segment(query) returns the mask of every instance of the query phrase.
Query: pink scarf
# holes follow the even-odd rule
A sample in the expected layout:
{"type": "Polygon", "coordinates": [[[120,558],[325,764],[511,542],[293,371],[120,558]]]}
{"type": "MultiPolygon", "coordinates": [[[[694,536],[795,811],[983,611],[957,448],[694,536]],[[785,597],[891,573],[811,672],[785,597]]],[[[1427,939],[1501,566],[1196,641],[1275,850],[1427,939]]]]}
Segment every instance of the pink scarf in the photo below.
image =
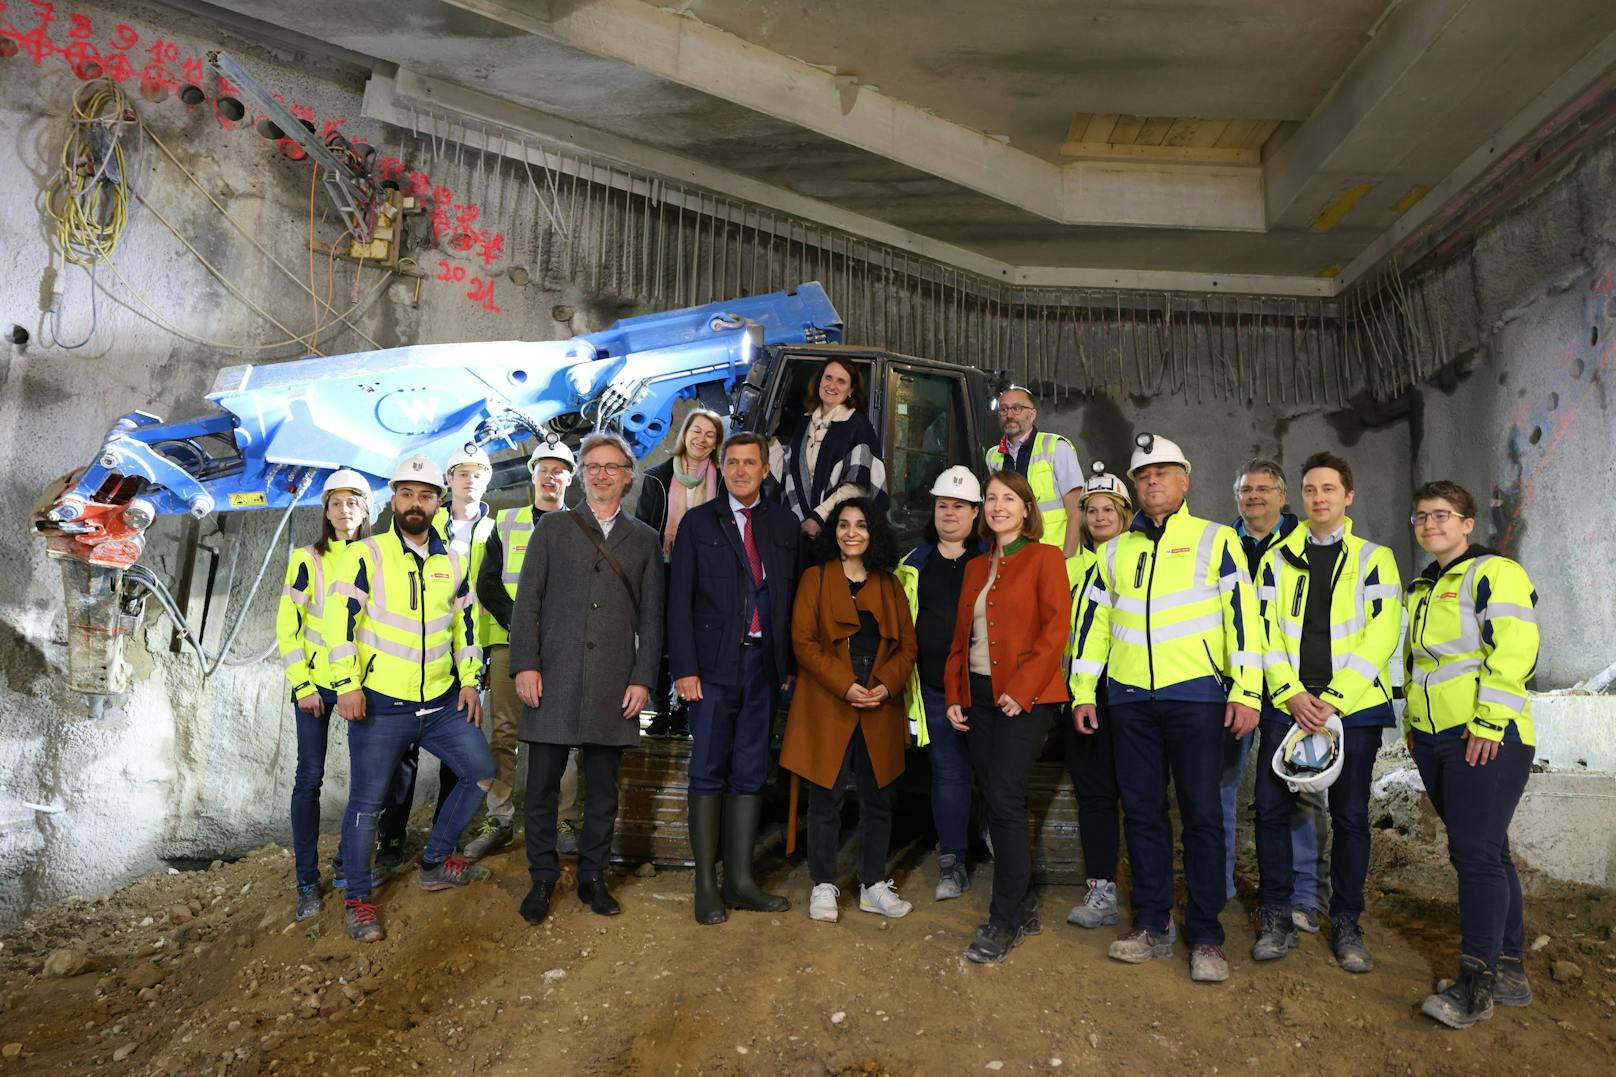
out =
{"type": "Polygon", "coordinates": [[[667,518],[664,536],[664,552],[671,550],[678,527],[686,511],[716,497],[718,482],[718,470],[713,465],[711,456],[704,460],[693,474],[685,473],[680,457],[673,460],[672,477],[674,481],[667,493],[667,518]]]}

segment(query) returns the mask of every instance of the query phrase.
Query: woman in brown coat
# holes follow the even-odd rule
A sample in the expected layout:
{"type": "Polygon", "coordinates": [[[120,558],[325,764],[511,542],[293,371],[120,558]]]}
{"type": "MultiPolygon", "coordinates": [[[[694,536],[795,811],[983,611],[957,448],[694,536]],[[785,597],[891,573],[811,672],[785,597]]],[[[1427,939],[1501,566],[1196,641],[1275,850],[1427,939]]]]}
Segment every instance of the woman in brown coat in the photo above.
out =
{"type": "Polygon", "coordinates": [[[1025,934],[1042,931],[1031,881],[1031,856],[1027,790],[1031,768],[1051,730],[1055,706],[1068,700],[1064,655],[1070,621],[1070,596],[1062,550],[1038,541],[1044,532],[1034,493],[1025,478],[1012,470],[992,473],[984,493],[980,534],[995,545],[991,557],[977,557],[966,566],[945,681],[948,721],[966,734],[974,770],[987,802],[995,856],[989,923],[982,925],[964,956],[977,963],[1000,963],[1025,934]]]}
{"type": "Polygon", "coordinates": [[[901,701],[918,650],[909,607],[894,572],[898,562],[897,541],[885,517],[868,498],[859,497],[835,505],[815,545],[823,563],[807,569],[798,584],[793,613],[793,642],[800,673],[791,706],[780,759],[782,766],[809,781],[807,846],[812,886],[809,917],[830,923],[838,920],[836,866],[844,791],[850,777],[855,777],[860,807],[860,910],[900,918],[912,909],[885,876],[891,829],[891,805],[886,788],[902,773],[909,734],[901,701]]]}

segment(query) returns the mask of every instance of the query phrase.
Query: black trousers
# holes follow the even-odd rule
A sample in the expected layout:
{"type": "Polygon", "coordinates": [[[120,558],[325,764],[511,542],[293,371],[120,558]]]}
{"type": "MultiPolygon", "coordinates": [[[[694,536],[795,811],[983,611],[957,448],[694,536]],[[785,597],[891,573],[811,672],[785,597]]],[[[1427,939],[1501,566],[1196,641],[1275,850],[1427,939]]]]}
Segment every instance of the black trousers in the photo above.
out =
{"type": "Polygon", "coordinates": [[[1089,734],[1079,733],[1072,722],[1070,709],[1062,708],[1059,713],[1065,725],[1063,740],[1065,763],[1073,784],[1078,814],[1079,836],[1087,878],[1098,880],[1116,881],[1119,861],[1121,813],[1111,723],[1101,696],[1098,730],[1089,734]]]}
{"type": "Polygon", "coordinates": [[[840,841],[841,817],[846,785],[850,779],[855,780],[859,806],[858,840],[859,844],[858,878],[863,885],[870,886],[885,880],[892,824],[892,810],[888,792],[879,787],[862,731],[855,726],[836,780],[829,789],[808,781],[807,844],[810,873],[813,884],[835,883],[837,878],[836,864],[840,841]]]}
{"type": "MultiPolygon", "coordinates": [[[[566,745],[527,742],[529,749],[529,770],[524,802],[524,826],[530,873],[535,882],[557,880],[561,871],[556,849],[559,788],[571,748],[566,745]]],[[[584,744],[580,750],[580,767],[590,795],[585,799],[578,858],[578,880],[599,880],[608,862],[619,806],[618,778],[622,747],[584,744]]]]}
{"type": "Polygon", "coordinates": [[[970,679],[972,699],[967,718],[969,728],[966,737],[976,777],[986,800],[994,860],[990,920],[994,926],[1013,929],[1024,922],[1031,888],[1031,842],[1027,792],[1031,770],[1049,734],[1055,707],[1041,704],[1015,717],[1006,716],[997,706],[990,678],[972,674],[970,679]]]}

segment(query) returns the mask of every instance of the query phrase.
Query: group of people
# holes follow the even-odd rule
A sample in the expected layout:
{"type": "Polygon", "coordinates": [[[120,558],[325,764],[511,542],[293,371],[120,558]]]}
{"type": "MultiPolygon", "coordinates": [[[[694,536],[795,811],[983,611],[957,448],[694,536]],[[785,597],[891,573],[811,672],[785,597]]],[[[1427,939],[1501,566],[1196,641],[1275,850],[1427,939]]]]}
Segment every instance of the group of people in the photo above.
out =
{"type": "Polygon", "coordinates": [[[986,455],[987,480],[958,465],[937,475],[925,538],[905,554],[886,516],[885,470],[857,367],[832,358],[810,385],[801,420],[780,445],[698,408],[685,417],[672,459],[647,473],[634,514],[622,510],[636,473],[631,449],[615,434],[591,434],[574,454],[551,441],[532,455],[533,504],[491,515],[480,499],[491,467],[471,446],[443,472],[423,456],[404,460],[393,478],[389,527],[376,535],[364,477],[340,470],[326,483],[321,541],[293,555],[278,626],[298,720],[299,764],[291,803],[301,918],[319,914],[322,890],[315,850],[328,714],[347,719],[352,787],[334,872],[345,884],[347,930],[357,940],[383,938],[375,887],[398,865],[419,747],[442,760],[440,804],[418,871],[423,889],[462,887],[487,872],[473,862],[513,840],[517,743],[529,745],[523,818],[532,887],[519,906],[529,924],[547,918],[560,874],[561,815],[579,799],[578,897],[598,915],[620,911],[604,880],[618,805],[618,764],[651,697],[677,699],[691,739],[688,797],[696,921],[717,925],[732,909],[783,912],[790,901],[759,887],[752,869],[777,706],[790,695],[779,765],[807,787],[808,916],[829,923],[839,919],[838,858],[846,787],[857,790],[859,911],[898,918],[912,910],[888,874],[894,784],[914,750],[926,753],[938,850],[935,900],[953,900],[968,890],[973,809],[979,794],[993,861],[989,916],[964,951],[971,962],[997,963],[1042,926],[1032,875],[1028,785],[1033,765],[1057,730],[1076,794],[1088,892],[1066,919],[1082,929],[1119,924],[1120,849],[1126,840],[1131,921],[1109,956],[1136,964],[1172,954],[1176,939],[1170,785],[1179,808],[1191,978],[1227,979],[1221,911],[1232,895],[1237,793],[1256,742],[1257,961],[1277,960],[1326,924],[1339,967],[1358,974],[1374,968],[1361,923],[1370,844],[1368,801],[1373,764],[1403,694],[1405,739],[1449,835],[1463,931],[1458,979],[1425,1001],[1426,1014],[1457,1028],[1528,1001],[1521,896],[1506,837],[1535,753],[1526,686],[1537,661],[1536,595],[1521,565],[1473,542],[1475,498],[1449,481],[1416,489],[1410,524],[1432,562],[1405,588],[1392,552],[1353,530],[1354,471],[1342,456],[1318,452],[1299,469],[1302,519],[1283,511],[1289,491],[1279,464],[1253,459],[1234,479],[1238,517],[1230,527],[1189,513],[1191,462],[1171,439],[1140,434],[1124,481],[1096,462],[1087,477],[1069,439],[1039,430],[1033,394],[1013,385],[995,401],[1003,437],[986,455]],[[572,509],[563,498],[580,470],[585,497],[572,509]],[[480,804],[486,818],[461,844],[480,804]]]}

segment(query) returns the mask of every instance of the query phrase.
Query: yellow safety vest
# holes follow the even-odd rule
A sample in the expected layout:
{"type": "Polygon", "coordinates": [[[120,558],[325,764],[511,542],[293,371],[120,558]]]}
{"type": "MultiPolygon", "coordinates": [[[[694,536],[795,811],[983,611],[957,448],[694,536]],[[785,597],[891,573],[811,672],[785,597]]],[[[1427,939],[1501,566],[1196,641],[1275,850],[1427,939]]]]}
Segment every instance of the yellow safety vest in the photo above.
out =
{"type": "MultiPolygon", "coordinates": [[[[1344,718],[1392,702],[1388,666],[1401,640],[1402,588],[1395,558],[1389,549],[1355,535],[1347,519],[1332,579],[1329,632],[1331,644],[1332,680],[1319,696],[1344,718]]],[[[1264,671],[1269,694],[1275,706],[1289,715],[1288,701],[1304,690],[1300,677],[1300,647],[1311,579],[1305,562],[1308,528],[1303,524],[1267,551],[1260,566],[1257,593],[1266,633],[1264,671]]]]}
{"type": "Polygon", "coordinates": [[[1071,613],[1066,658],[1069,668],[1072,660],[1076,658],[1077,638],[1076,628],[1078,611],[1086,581],[1096,562],[1094,550],[1081,544],[1072,557],[1066,559],[1066,569],[1069,586],[1072,596],[1071,613]]]}
{"type": "Polygon", "coordinates": [[[1168,517],[1159,540],[1153,542],[1144,529],[1148,524],[1141,512],[1131,528],[1096,550],[1095,572],[1084,593],[1076,624],[1077,640],[1070,683],[1075,704],[1094,704],[1101,673],[1108,675],[1111,705],[1145,699],[1235,702],[1260,707],[1262,680],[1262,624],[1238,536],[1227,526],[1190,515],[1187,504],[1168,517]]]}
{"type": "MultiPolygon", "coordinates": [[[[1070,442],[1059,435],[1035,431],[1033,445],[1026,476],[1038,505],[1045,529],[1041,541],[1063,550],[1068,523],[1066,507],[1055,481],[1055,461],[1058,444],[1065,442],[1070,448],[1070,442]]],[[[990,471],[1002,470],[1014,464],[1008,460],[997,444],[986,451],[986,464],[990,471]]]]}
{"type": "Polygon", "coordinates": [[[483,662],[476,638],[467,560],[454,553],[436,530],[427,530],[428,557],[422,558],[404,545],[395,522],[391,531],[349,544],[328,591],[325,638],[333,643],[328,656],[333,688],[340,692],[362,687],[395,698],[423,702],[436,699],[455,687],[477,686],[483,662]]]}
{"type": "MultiPolygon", "coordinates": [[[[509,597],[514,601],[522,567],[536,520],[534,506],[501,509],[495,516],[493,531],[500,539],[502,556],[501,581],[509,597]]],[[[486,616],[486,631],[480,638],[481,646],[508,645],[509,632],[490,616],[486,616]]]]}
{"type": "Polygon", "coordinates": [[[1536,611],[1537,592],[1520,563],[1475,545],[1459,559],[1442,571],[1434,563],[1410,584],[1407,596],[1409,627],[1405,653],[1410,676],[1405,687],[1407,729],[1429,734],[1464,725],[1474,737],[1536,745],[1527,685],[1534,674],[1540,645],[1536,611]]]}
{"type": "MultiPolygon", "coordinates": [[[[905,711],[916,746],[925,748],[929,743],[929,734],[925,717],[917,661],[912,668],[905,689],[905,711]]],[[[902,588],[910,610],[912,620],[918,616],[918,595],[919,567],[909,561],[917,551],[911,551],[895,570],[895,575],[902,588]]]]}
{"type": "MultiPolygon", "coordinates": [[[[476,582],[484,554],[487,537],[495,529],[495,516],[486,511],[485,504],[483,515],[474,523],[469,551],[470,566],[469,571],[470,585],[474,602],[476,598],[476,582]]],[[[477,602],[474,616],[478,646],[487,647],[492,642],[508,642],[508,634],[477,602]]],[[[432,526],[443,538],[446,544],[450,542],[449,519],[449,508],[441,508],[432,520],[432,526]]]]}
{"type": "Polygon", "coordinates": [[[276,619],[276,636],[286,676],[291,685],[293,700],[299,700],[316,693],[319,688],[331,689],[326,643],[323,637],[325,600],[328,584],[347,544],[342,539],[331,539],[323,556],[312,545],[294,550],[290,558],[276,619]]]}

